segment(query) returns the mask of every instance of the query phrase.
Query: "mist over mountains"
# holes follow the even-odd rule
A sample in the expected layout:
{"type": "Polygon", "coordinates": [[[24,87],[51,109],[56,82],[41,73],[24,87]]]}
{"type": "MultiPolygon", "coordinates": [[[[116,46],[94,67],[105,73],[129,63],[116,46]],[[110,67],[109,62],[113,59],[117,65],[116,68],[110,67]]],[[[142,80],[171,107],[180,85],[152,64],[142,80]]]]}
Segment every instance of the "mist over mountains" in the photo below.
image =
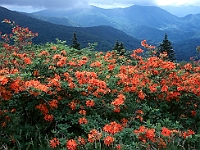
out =
{"type": "MultiPolygon", "coordinates": [[[[53,9],[48,9],[28,14],[22,13],[23,17],[29,17],[24,20],[30,20],[31,17],[36,18],[38,23],[34,25],[30,23],[24,24],[38,30],[41,30],[35,26],[40,26],[44,23],[42,26],[49,26],[45,29],[51,29],[53,34],[58,36],[68,40],[71,38],[72,32],[78,31],[77,35],[82,44],[86,46],[86,41],[94,42],[97,33],[99,39],[96,39],[100,47],[98,48],[104,48],[101,46],[112,48],[114,41],[118,40],[123,42],[126,48],[129,49],[132,47],[133,50],[141,42],[137,42],[145,39],[156,46],[162,42],[165,33],[167,33],[169,38],[176,53],[177,60],[189,60],[190,56],[196,56],[196,48],[200,43],[200,13],[194,14],[185,14],[192,8],[198,8],[194,6],[188,6],[187,12],[185,7],[181,7],[178,12],[181,14],[176,14],[175,10],[179,10],[174,7],[162,8],[154,6],[144,6],[134,5],[126,8],[105,9],[92,6],[85,8],[69,9],[65,10],[53,9]],[[89,40],[84,40],[84,33],[90,36],[89,40]],[[69,33],[60,32],[60,30],[65,31],[67,27],[73,30],[67,31],[69,33]],[[65,38],[61,35],[59,33],[64,34],[65,34],[65,38]],[[55,29],[58,33],[53,33],[55,29]],[[102,45],[100,41],[104,41],[102,45]],[[106,46],[105,42],[106,43],[110,46],[106,46]],[[131,44],[131,40],[133,44],[131,44]]],[[[198,12],[198,9],[194,9],[193,13],[198,12]]],[[[16,14],[18,12],[12,12],[16,14]]]]}

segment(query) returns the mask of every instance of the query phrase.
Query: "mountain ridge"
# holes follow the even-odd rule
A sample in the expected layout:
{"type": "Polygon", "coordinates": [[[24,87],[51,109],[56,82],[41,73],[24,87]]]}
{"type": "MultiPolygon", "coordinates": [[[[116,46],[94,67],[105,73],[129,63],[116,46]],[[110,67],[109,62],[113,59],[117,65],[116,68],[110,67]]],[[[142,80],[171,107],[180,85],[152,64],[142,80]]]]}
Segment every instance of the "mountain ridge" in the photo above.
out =
{"type": "MultiPolygon", "coordinates": [[[[176,55],[178,56],[177,60],[181,61],[182,60],[187,60],[194,55],[196,51],[195,47],[199,46],[200,32],[195,30],[198,22],[196,19],[197,22],[192,22],[197,18],[198,20],[199,15],[188,15],[179,19],[187,19],[188,22],[186,22],[188,26],[184,26],[184,29],[175,28],[171,30],[163,28],[158,28],[150,27],[146,25],[132,25],[128,27],[126,22],[128,19],[122,17],[118,20],[113,19],[110,26],[108,25],[99,25],[88,27],[80,27],[74,26],[58,25],[58,21],[57,23],[55,18],[54,23],[50,23],[47,21],[41,21],[41,18],[36,19],[30,14],[26,14],[12,11],[5,9],[0,9],[0,15],[1,13],[0,19],[2,20],[6,18],[11,20],[15,20],[17,24],[25,27],[29,27],[34,32],[39,32],[39,36],[33,40],[37,43],[54,42],[56,37],[62,40],[66,40],[69,46],[72,39],[73,32],[77,33],[78,40],[81,44],[81,48],[86,47],[88,43],[93,43],[97,42],[98,44],[95,50],[106,51],[112,49],[117,39],[119,42],[123,42],[126,49],[131,50],[140,47],[140,41],[145,39],[151,44],[157,46],[159,45],[163,38],[165,33],[167,33],[168,37],[172,44],[174,50],[181,54],[176,55]],[[122,22],[123,25],[126,25],[128,31],[133,32],[136,36],[133,38],[130,34],[126,34],[121,28],[124,26],[119,26],[117,22],[122,22]],[[118,29],[112,26],[113,23],[118,29]],[[183,32],[182,30],[186,29],[190,29],[183,32]],[[184,47],[185,43],[188,44],[184,47]],[[193,49],[189,49],[190,46],[193,49]],[[190,27],[193,26],[193,29],[190,27]]],[[[10,31],[10,28],[4,24],[0,24],[0,31],[10,31]]],[[[175,19],[180,18],[175,16],[175,19]]],[[[83,20],[84,22],[84,18],[80,18],[83,20]]],[[[92,21],[95,23],[95,20],[92,21]]]]}
{"type": "MultiPolygon", "coordinates": [[[[20,12],[11,11],[5,8],[1,7],[0,8],[0,20],[7,19],[14,21],[19,25],[24,27],[28,27],[34,32],[38,32],[39,34],[40,35],[33,40],[37,43],[55,42],[55,39],[58,38],[61,40],[65,40],[69,46],[71,44],[73,33],[76,32],[78,38],[78,42],[80,42],[82,48],[87,46],[89,42],[90,43],[94,43],[97,42],[98,44],[96,48],[98,50],[102,50],[106,51],[108,50],[112,50],[113,47],[117,39],[120,41],[124,42],[125,47],[128,49],[134,49],[140,46],[140,41],[125,33],[124,32],[109,26],[84,27],[74,27],[61,25],[53,24],[48,22],[33,18],[29,16],[19,13],[20,12]],[[105,37],[105,33],[107,33],[110,32],[110,35],[106,36],[105,37]],[[124,40],[126,39],[130,39],[132,41],[124,40]]],[[[0,31],[4,33],[10,33],[12,27],[6,24],[0,23],[0,31]]]]}
{"type": "MultiPolygon", "coordinates": [[[[196,38],[196,32],[199,28],[198,24],[191,23],[190,18],[184,17],[178,17],[159,7],[155,6],[146,6],[135,5],[128,7],[124,8],[104,9],[93,6],[89,7],[85,9],[79,9],[78,11],[74,10],[70,11],[71,10],[45,10],[33,13],[28,15],[33,15],[33,17],[36,15],[42,16],[42,14],[47,17],[49,13],[51,17],[61,17],[67,20],[67,24],[64,21],[63,25],[69,25],[69,22],[73,22],[73,26],[88,27],[100,25],[104,25],[111,26],[117,29],[121,30],[130,35],[140,40],[144,39],[149,39],[154,40],[155,43],[158,43],[163,36],[163,32],[169,33],[172,41],[177,42],[182,40],[186,40],[189,34],[192,38],[196,38]],[[134,31],[137,30],[139,26],[144,29],[148,36],[146,38],[142,35],[143,36],[138,36],[138,34],[134,31]],[[154,35],[150,36],[152,31],[148,29],[151,28],[154,30],[157,30],[157,38],[154,39],[154,35]],[[181,38],[177,38],[178,35],[181,38]]],[[[62,24],[62,23],[55,19],[53,23],[62,24]]],[[[198,20],[195,22],[200,22],[200,18],[196,17],[198,20]]]]}

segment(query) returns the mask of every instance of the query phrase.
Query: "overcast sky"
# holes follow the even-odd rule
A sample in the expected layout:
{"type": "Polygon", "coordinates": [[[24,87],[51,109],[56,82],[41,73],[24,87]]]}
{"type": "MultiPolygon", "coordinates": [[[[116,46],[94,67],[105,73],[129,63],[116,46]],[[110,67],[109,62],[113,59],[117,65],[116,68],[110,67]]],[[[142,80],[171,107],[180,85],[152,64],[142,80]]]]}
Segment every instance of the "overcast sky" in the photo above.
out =
{"type": "Polygon", "coordinates": [[[156,5],[160,6],[165,5],[195,5],[200,6],[200,0],[0,0],[0,5],[8,8],[9,9],[14,10],[27,12],[31,12],[39,10],[46,8],[63,8],[82,7],[86,7],[89,5],[93,5],[98,6],[103,8],[107,8],[124,7],[130,6],[135,4],[136,5],[156,5]]]}

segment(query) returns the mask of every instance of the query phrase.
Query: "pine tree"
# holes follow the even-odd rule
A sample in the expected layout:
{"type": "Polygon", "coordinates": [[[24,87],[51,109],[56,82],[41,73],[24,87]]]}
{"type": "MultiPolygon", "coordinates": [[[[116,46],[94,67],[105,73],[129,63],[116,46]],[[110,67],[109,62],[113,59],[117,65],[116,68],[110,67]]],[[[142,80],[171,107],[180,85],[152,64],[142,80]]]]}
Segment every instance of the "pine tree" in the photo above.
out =
{"type": "Polygon", "coordinates": [[[80,50],[80,43],[77,42],[77,39],[75,31],[73,35],[72,43],[71,47],[75,49],[80,50]]]}
{"type": "Polygon", "coordinates": [[[125,50],[124,46],[122,42],[120,44],[118,40],[117,40],[113,49],[114,50],[116,50],[119,55],[124,55],[125,51],[125,50]]]}
{"type": "Polygon", "coordinates": [[[162,43],[158,46],[158,56],[161,56],[159,55],[165,52],[167,53],[168,58],[170,61],[174,61],[175,59],[175,53],[172,46],[170,40],[169,42],[168,37],[166,33],[162,43]]]}
{"type": "Polygon", "coordinates": [[[114,50],[118,50],[119,46],[119,44],[118,40],[117,40],[113,49],[114,50]]]}

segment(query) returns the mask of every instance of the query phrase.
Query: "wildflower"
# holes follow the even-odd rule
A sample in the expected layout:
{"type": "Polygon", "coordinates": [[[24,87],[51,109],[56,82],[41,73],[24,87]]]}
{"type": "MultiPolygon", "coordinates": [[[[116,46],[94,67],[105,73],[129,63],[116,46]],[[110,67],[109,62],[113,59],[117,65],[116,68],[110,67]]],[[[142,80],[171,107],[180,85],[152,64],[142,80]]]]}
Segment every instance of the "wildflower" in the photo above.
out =
{"type": "Polygon", "coordinates": [[[120,113],[120,107],[118,106],[114,106],[114,112],[116,113],[120,113]]]}
{"type": "Polygon", "coordinates": [[[51,100],[53,101],[49,101],[49,105],[51,109],[59,107],[58,106],[58,101],[56,100],[51,100]]]}
{"type": "Polygon", "coordinates": [[[86,102],[86,106],[91,107],[93,107],[95,104],[94,100],[87,100],[86,102]]]}
{"type": "Polygon", "coordinates": [[[115,122],[111,122],[110,124],[106,124],[103,128],[104,131],[114,135],[114,134],[119,132],[122,131],[123,128],[122,125],[115,122]]]}
{"type": "Polygon", "coordinates": [[[153,143],[155,140],[155,129],[149,129],[147,130],[145,135],[147,139],[151,140],[153,143]]]}
{"type": "Polygon", "coordinates": [[[46,105],[47,104],[39,104],[38,106],[37,104],[35,108],[39,109],[43,114],[47,114],[49,111],[46,105]]]}
{"type": "Polygon", "coordinates": [[[78,140],[78,141],[80,145],[85,145],[86,143],[85,139],[80,136],[79,135],[78,140]]]}
{"type": "Polygon", "coordinates": [[[59,139],[55,138],[51,139],[53,140],[50,140],[50,146],[51,148],[55,148],[60,144],[59,139]]]}
{"type": "Polygon", "coordinates": [[[7,84],[8,82],[8,78],[7,78],[4,76],[0,76],[0,84],[3,85],[7,84]]]}
{"type": "Polygon", "coordinates": [[[44,119],[45,120],[49,122],[51,122],[53,119],[53,115],[49,114],[45,114],[44,119]]]}
{"type": "Polygon", "coordinates": [[[139,114],[143,114],[145,113],[141,110],[136,110],[136,112],[134,113],[139,114]]]}
{"type": "Polygon", "coordinates": [[[86,115],[86,111],[85,110],[81,110],[80,109],[79,114],[84,115],[86,115]]]}
{"type": "Polygon", "coordinates": [[[71,102],[68,104],[72,110],[75,110],[76,106],[76,103],[72,101],[73,102],[71,102]]]}
{"type": "Polygon", "coordinates": [[[135,118],[139,119],[142,123],[143,120],[143,117],[141,115],[137,115],[135,118]]]}
{"type": "Polygon", "coordinates": [[[78,124],[87,124],[88,123],[87,119],[83,117],[84,118],[80,118],[78,122],[80,123],[78,124]]]}
{"type": "Polygon", "coordinates": [[[158,138],[158,148],[162,149],[160,148],[166,148],[167,146],[167,145],[163,139],[162,138],[158,138]]]}
{"type": "Polygon", "coordinates": [[[56,46],[52,46],[51,49],[56,50],[57,50],[57,47],[56,46]]]}
{"type": "Polygon", "coordinates": [[[162,128],[161,134],[164,136],[168,136],[168,138],[171,134],[171,130],[167,129],[169,128],[163,127],[162,128]]]}
{"type": "Polygon", "coordinates": [[[189,136],[194,134],[196,133],[192,130],[190,130],[183,132],[182,135],[185,139],[189,136]]]}
{"type": "Polygon", "coordinates": [[[69,150],[76,150],[77,144],[75,140],[71,139],[67,141],[66,144],[66,148],[69,150]]]}
{"type": "Polygon", "coordinates": [[[164,85],[163,87],[162,85],[161,91],[163,92],[167,92],[168,90],[168,86],[164,85]]]}
{"type": "Polygon", "coordinates": [[[38,70],[34,70],[33,73],[33,75],[37,77],[38,75],[39,77],[39,71],[38,70]]]}
{"type": "Polygon", "coordinates": [[[187,70],[191,70],[192,69],[192,65],[190,63],[186,63],[188,64],[184,65],[184,69],[187,70]]]}
{"type": "Polygon", "coordinates": [[[194,110],[192,110],[191,113],[192,116],[196,116],[196,113],[198,113],[194,110]]]}
{"type": "Polygon", "coordinates": [[[156,89],[157,85],[155,84],[153,84],[149,86],[149,88],[152,93],[157,91],[157,87],[156,89]]]}
{"type": "Polygon", "coordinates": [[[134,133],[137,134],[146,132],[147,128],[146,130],[145,126],[140,126],[138,130],[134,130],[134,133]]]}
{"type": "Polygon", "coordinates": [[[1,127],[6,127],[6,122],[2,122],[4,123],[1,123],[1,127]]]}
{"type": "Polygon", "coordinates": [[[88,135],[88,141],[92,143],[97,140],[100,140],[101,136],[102,138],[102,133],[99,132],[95,129],[93,129],[93,131],[92,129],[88,135]]]}
{"type": "Polygon", "coordinates": [[[119,143],[117,146],[116,144],[116,149],[119,150],[121,150],[121,145],[119,143]]]}
{"type": "Polygon", "coordinates": [[[26,57],[25,59],[24,57],[24,63],[27,64],[32,64],[32,62],[30,58],[26,57]]]}
{"type": "Polygon", "coordinates": [[[125,96],[123,94],[119,94],[118,97],[119,98],[117,98],[112,102],[110,103],[115,106],[119,106],[123,104],[125,99],[125,96]]]}
{"type": "Polygon", "coordinates": [[[145,96],[145,95],[141,89],[138,93],[138,97],[142,100],[144,100],[145,96]]]}
{"type": "Polygon", "coordinates": [[[121,121],[123,127],[125,127],[127,125],[128,121],[126,118],[122,118],[121,121]]]}
{"type": "Polygon", "coordinates": [[[114,138],[111,136],[106,136],[104,139],[104,144],[108,146],[110,146],[110,143],[111,145],[114,141],[114,138]]]}

